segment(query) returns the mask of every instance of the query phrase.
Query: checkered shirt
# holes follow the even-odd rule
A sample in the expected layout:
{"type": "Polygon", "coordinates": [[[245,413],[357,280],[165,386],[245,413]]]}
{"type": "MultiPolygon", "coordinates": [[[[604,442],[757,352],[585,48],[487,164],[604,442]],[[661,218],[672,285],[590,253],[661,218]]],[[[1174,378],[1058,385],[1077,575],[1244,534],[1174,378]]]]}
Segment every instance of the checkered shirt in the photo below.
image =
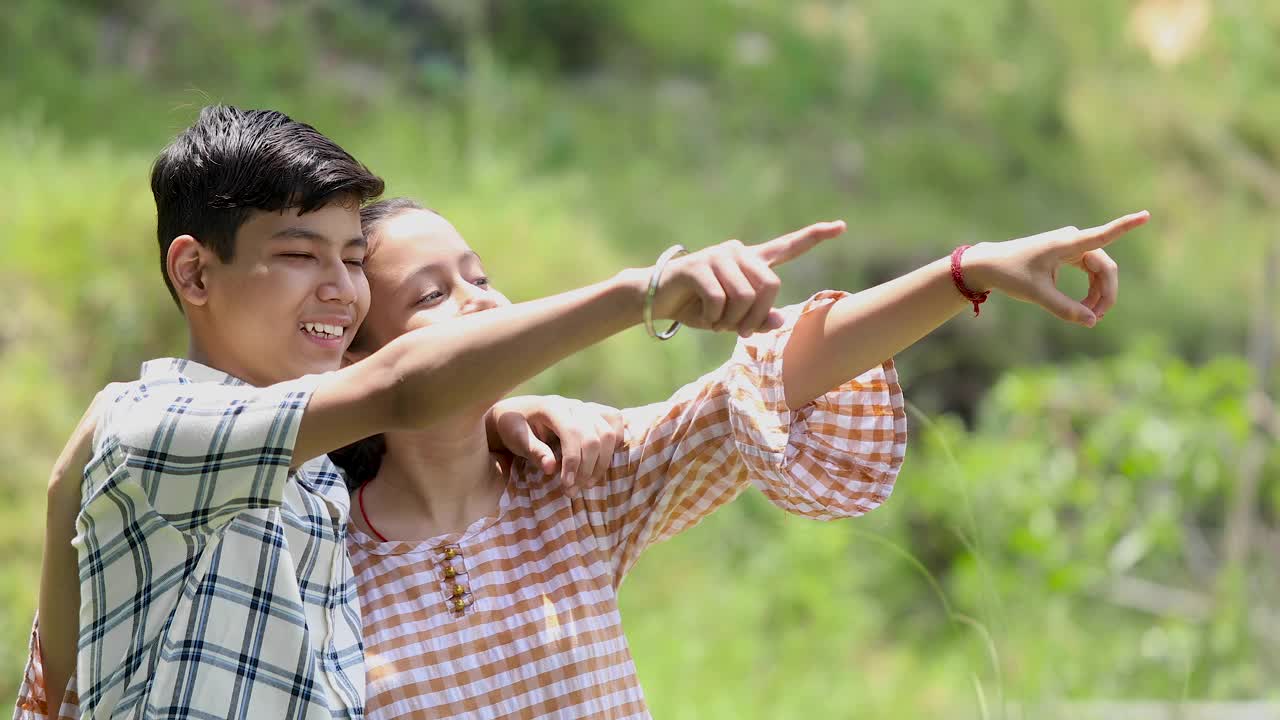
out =
{"type": "Polygon", "coordinates": [[[82,600],[76,674],[79,705],[83,718],[362,718],[365,681],[358,598],[344,543],[350,503],[342,476],[326,457],[312,459],[295,472],[289,471],[297,430],[318,377],[312,376],[267,388],[257,388],[190,360],[162,359],[144,363],[139,381],[124,385],[99,419],[92,462],[86,467],[76,539],[82,600]]]}

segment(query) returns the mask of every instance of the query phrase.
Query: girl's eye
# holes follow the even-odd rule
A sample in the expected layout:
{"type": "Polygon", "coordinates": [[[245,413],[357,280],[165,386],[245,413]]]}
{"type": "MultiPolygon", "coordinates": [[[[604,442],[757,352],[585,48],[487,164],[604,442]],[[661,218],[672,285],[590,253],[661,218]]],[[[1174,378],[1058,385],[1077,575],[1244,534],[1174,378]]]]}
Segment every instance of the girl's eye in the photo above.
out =
{"type": "Polygon", "coordinates": [[[347,265],[352,267],[363,268],[365,263],[364,259],[351,259],[344,261],[347,265]]]}
{"type": "Polygon", "coordinates": [[[443,297],[443,293],[437,290],[428,293],[421,297],[416,303],[420,305],[435,301],[443,297]]]}
{"type": "Polygon", "coordinates": [[[482,277],[473,281],[473,285],[482,286],[486,287],[489,286],[489,279],[486,277],[482,277]]]}
{"type": "Polygon", "coordinates": [[[287,253],[281,253],[280,256],[283,257],[295,259],[312,259],[313,257],[310,253],[293,252],[287,253]]]}

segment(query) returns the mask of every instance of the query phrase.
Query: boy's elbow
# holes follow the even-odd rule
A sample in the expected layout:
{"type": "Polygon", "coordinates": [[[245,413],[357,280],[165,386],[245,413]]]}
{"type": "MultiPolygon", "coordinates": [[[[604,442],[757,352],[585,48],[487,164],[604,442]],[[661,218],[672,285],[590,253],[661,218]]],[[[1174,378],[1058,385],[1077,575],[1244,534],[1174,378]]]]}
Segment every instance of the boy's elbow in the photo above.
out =
{"type": "Polygon", "coordinates": [[[81,483],[83,466],[73,466],[60,460],[51,474],[47,488],[46,529],[51,532],[67,533],[74,534],[75,521],[81,509],[82,487],[81,483]]]}
{"type": "Polygon", "coordinates": [[[55,463],[50,474],[47,487],[47,498],[51,509],[58,506],[69,503],[78,508],[84,469],[91,458],[86,441],[85,448],[73,453],[64,452],[55,463]]]}
{"type": "Polygon", "coordinates": [[[81,489],[81,469],[58,465],[54,470],[49,479],[47,490],[47,499],[50,510],[68,503],[72,503],[78,508],[81,489]]]}

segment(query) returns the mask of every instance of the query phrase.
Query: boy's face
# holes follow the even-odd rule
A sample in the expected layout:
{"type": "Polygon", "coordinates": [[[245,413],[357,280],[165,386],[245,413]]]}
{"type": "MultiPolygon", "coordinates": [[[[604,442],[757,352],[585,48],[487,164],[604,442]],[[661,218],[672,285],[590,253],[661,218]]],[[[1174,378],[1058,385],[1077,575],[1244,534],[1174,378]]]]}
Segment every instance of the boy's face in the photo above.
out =
{"type": "Polygon", "coordinates": [[[254,211],[236,234],[234,258],[229,264],[214,260],[205,267],[207,301],[200,309],[200,342],[204,354],[220,369],[254,385],[261,386],[340,368],[342,357],[369,309],[370,293],[363,267],[366,249],[356,204],[336,202],[299,216],[295,207],[278,212],[254,211]]]}

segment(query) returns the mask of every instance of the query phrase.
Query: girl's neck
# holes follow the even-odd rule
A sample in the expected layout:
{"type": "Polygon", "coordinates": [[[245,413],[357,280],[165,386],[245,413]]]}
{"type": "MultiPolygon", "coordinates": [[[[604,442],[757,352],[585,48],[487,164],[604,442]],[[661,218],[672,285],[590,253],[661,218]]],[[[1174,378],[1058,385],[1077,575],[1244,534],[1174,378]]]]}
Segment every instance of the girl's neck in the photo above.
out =
{"type": "Polygon", "coordinates": [[[374,530],[389,540],[419,541],[464,530],[477,520],[496,513],[506,482],[489,450],[483,415],[440,423],[427,430],[386,434],[387,449],[378,473],[357,496],[363,510],[352,513],[367,530],[374,530]]]}

